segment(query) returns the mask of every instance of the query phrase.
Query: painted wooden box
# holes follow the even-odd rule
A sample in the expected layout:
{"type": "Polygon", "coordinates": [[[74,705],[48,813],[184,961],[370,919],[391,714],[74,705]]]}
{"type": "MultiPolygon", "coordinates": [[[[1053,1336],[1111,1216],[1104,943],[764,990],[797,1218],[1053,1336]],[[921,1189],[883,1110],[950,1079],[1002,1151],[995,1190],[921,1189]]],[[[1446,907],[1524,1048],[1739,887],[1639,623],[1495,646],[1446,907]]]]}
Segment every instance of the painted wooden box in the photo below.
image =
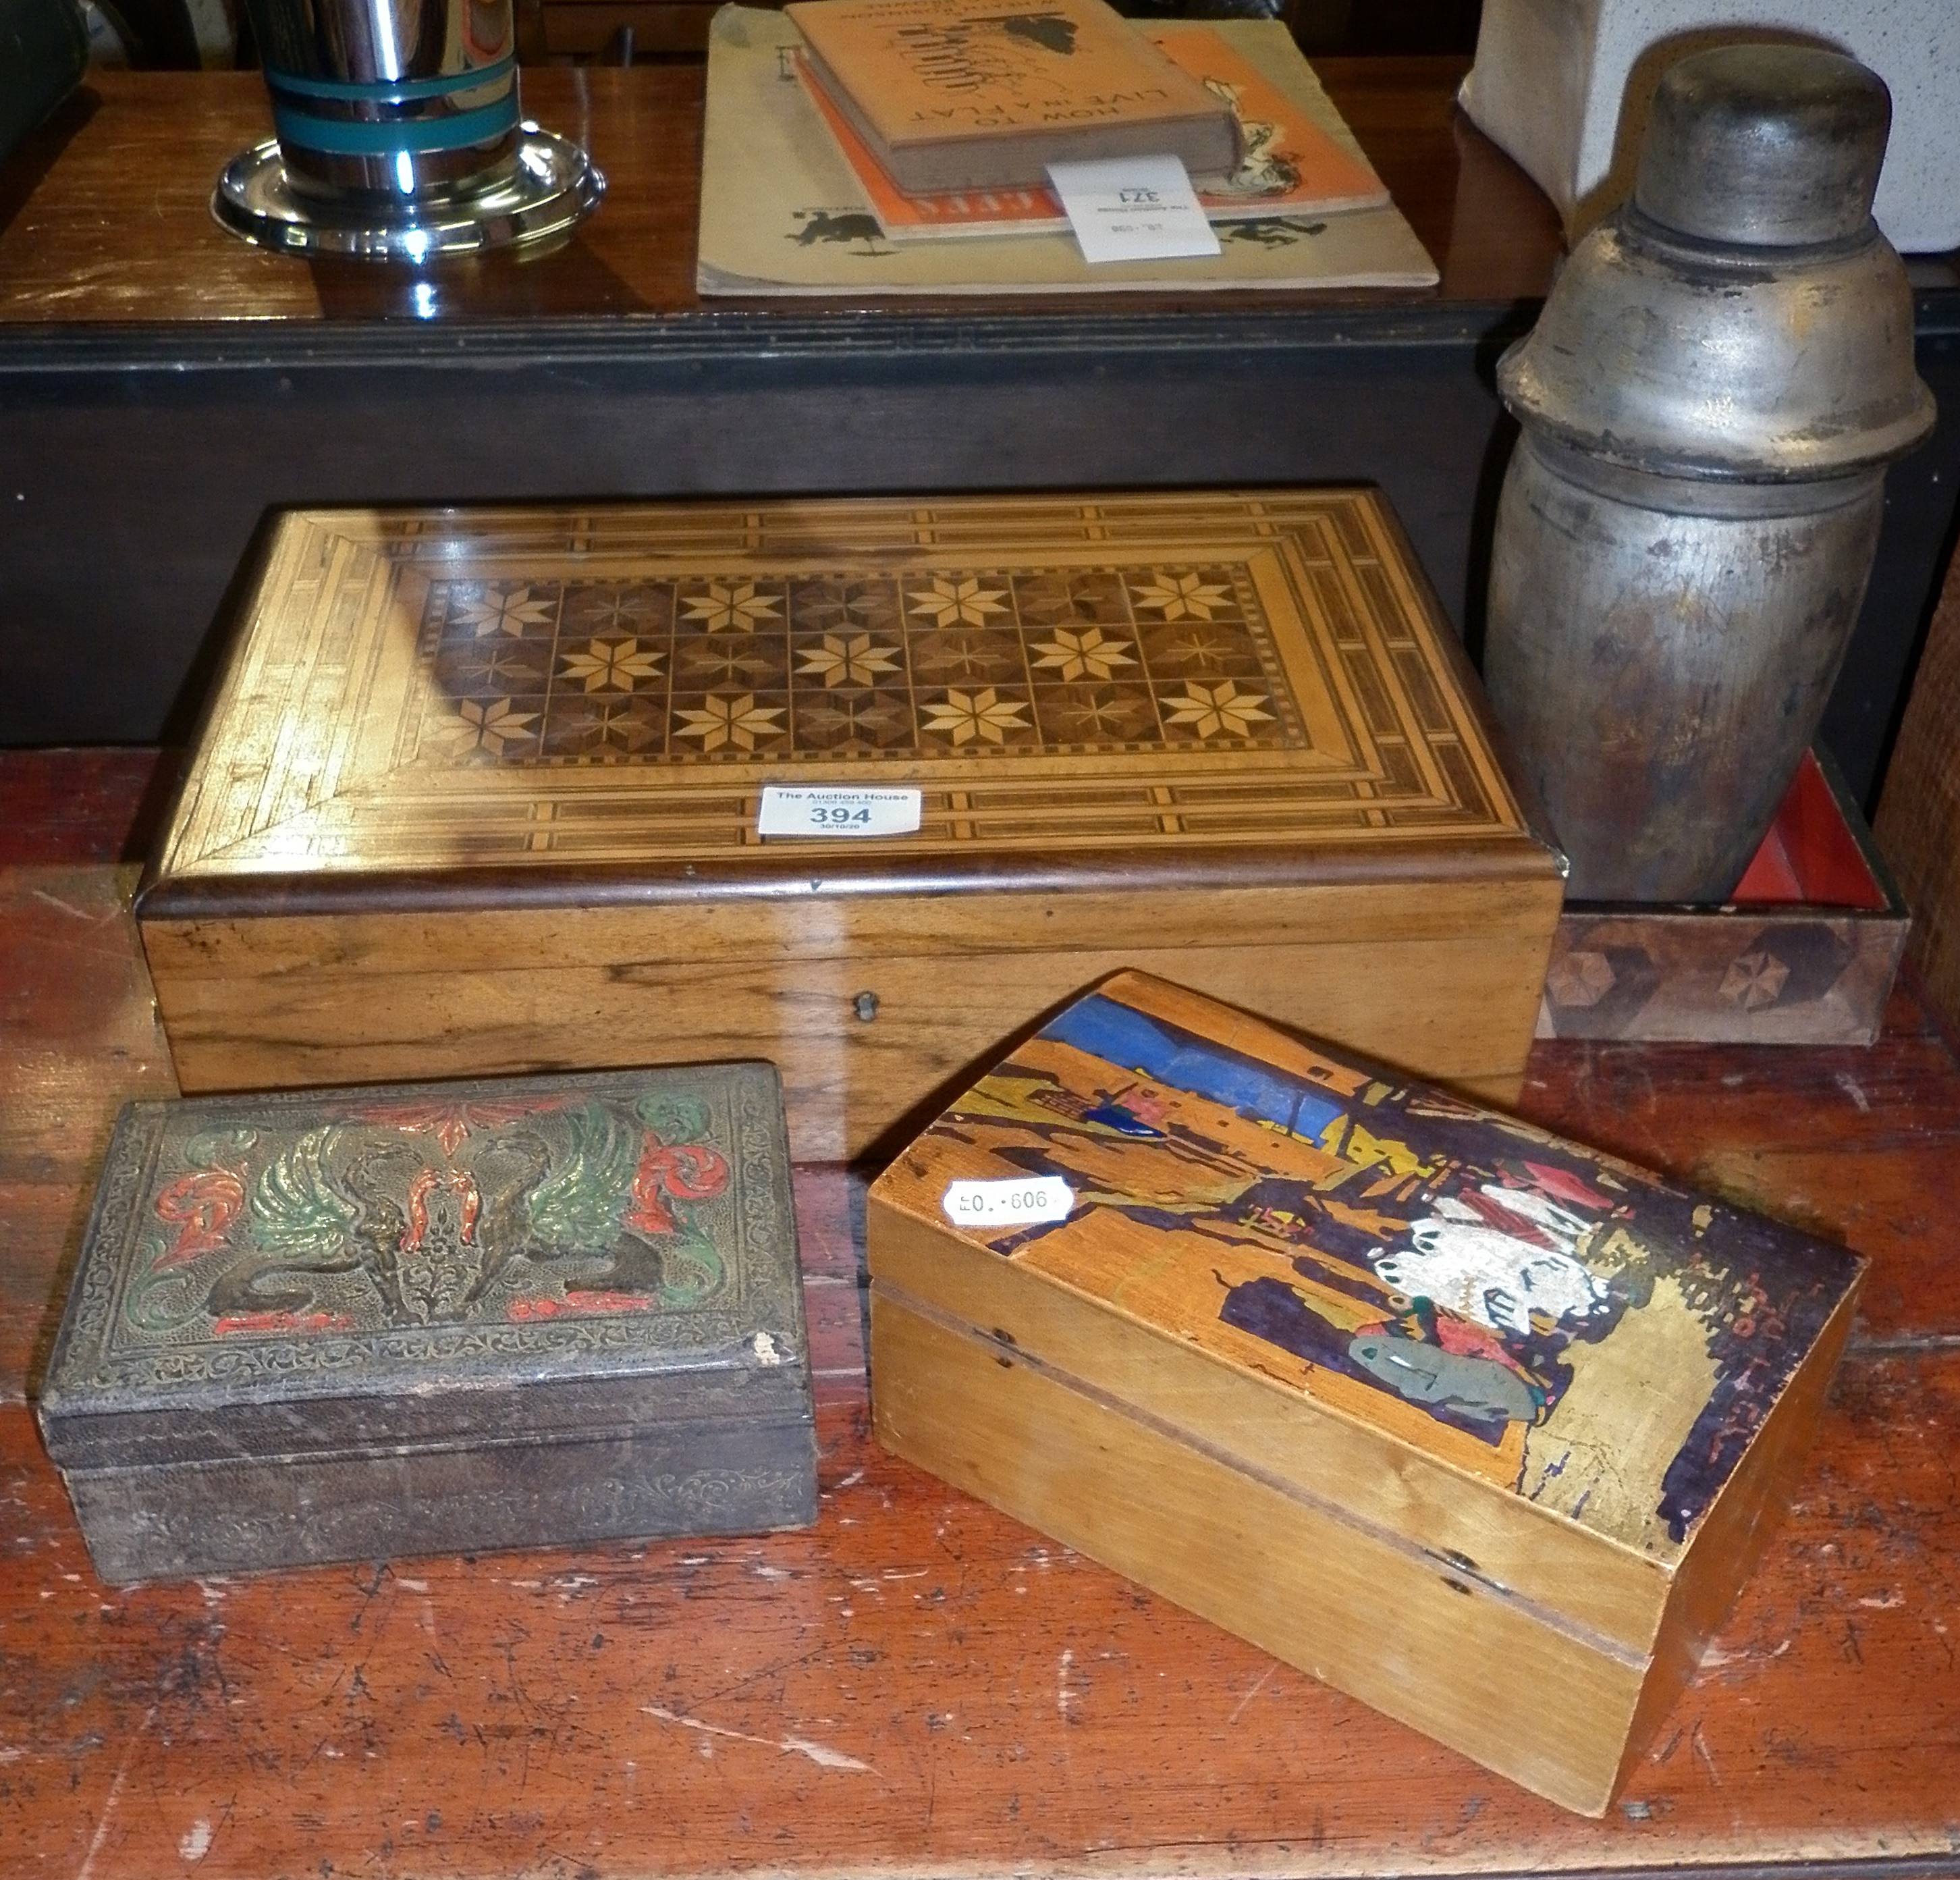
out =
{"type": "Polygon", "coordinates": [[[179,1078],[195,1091],[763,1056],[781,1066],[797,1155],[830,1160],[904,1139],[1006,1039],[1118,966],[1157,969],[1435,1079],[1502,1097],[1522,1075],[1561,897],[1560,862],[1510,782],[1477,687],[1378,495],[1330,492],[288,515],[282,522],[137,910],[179,1078]],[[902,836],[760,840],[759,794],[767,785],[892,785],[920,792],[920,827],[902,836]]]}
{"type": "Polygon", "coordinates": [[[38,1408],[44,1440],[65,1477],[97,1572],[114,1582],[243,1572],[320,1561],[803,1526],[815,1518],[815,1437],[780,1089],[771,1066],[752,1065],[129,1104],[119,1118],[38,1408]]]}
{"type": "Polygon", "coordinates": [[[1597,1816],[1686,1680],[1788,1499],[1851,1318],[1861,1260],[1153,979],[1124,973],[1073,1004],[978,1082],[896,1159],[869,1191],[873,1400],[879,1436],[900,1455],[1564,1806],[1597,1816]]]}

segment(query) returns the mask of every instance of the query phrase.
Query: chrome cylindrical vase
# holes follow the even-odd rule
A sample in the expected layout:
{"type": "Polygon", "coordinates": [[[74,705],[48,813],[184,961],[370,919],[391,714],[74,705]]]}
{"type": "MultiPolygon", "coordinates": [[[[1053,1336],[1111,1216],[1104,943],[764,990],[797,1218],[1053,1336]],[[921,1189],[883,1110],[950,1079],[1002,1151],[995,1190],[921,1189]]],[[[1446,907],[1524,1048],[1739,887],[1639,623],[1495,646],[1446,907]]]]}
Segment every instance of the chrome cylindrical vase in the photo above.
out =
{"type": "Polygon", "coordinates": [[[579,147],[521,119],[511,0],[247,0],[272,107],[275,138],[240,154],[222,174],[212,203],[218,221],[250,240],[297,252],[409,261],[560,236],[598,202],[603,181],[579,147]]]}
{"type": "Polygon", "coordinates": [[[1499,362],[1498,387],[1522,429],[1500,499],[1489,592],[1484,673],[1491,698],[1572,861],[1568,894],[1580,900],[1720,902],[1745,869],[1820,719],[1856,622],[1877,541],[1885,464],[1924,439],[1934,420],[1931,396],[1914,374],[1912,302],[1902,263],[1869,219],[1891,112],[1882,81],[1853,61],[1804,46],[1727,46],[1681,61],[1660,81],[1632,202],[1574,251],[1532,333],[1499,362]]]}

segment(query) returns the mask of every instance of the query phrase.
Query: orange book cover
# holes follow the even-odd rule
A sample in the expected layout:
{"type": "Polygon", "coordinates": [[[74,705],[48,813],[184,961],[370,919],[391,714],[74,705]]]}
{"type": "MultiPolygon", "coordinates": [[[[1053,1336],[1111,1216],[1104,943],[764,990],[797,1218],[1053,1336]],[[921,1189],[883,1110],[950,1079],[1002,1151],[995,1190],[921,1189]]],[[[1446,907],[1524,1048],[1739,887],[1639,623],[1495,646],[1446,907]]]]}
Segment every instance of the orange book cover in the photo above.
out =
{"type": "Polygon", "coordinates": [[[1145,155],[1177,155],[1195,175],[1223,174],[1239,158],[1236,123],[1229,105],[1185,72],[1102,0],[1040,0],[1023,11],[1003,8],[998,0],[801,0],[784,9],[809,46],[811,75],[901,189],[911,192],[1043,185],[1048,162],[1145,155]]]}
{"type": "MultiPolygon", "coordinates": [[[[1242,155],[1239,167],[1225,177],[1207,180],[1197,190],[1201,206],[1214,222],[1318,215],[1385,206],[1389,194],[1370,167],[1342,149],[1302,108],[1214,31],[1189,28],[1146,33],[1160,51],[1230,107],[1238,123],[1242,155]]],[[[899,190],[800,56],[797,68],[809,96],[838,145],[886,236],[892,241],[1060,232],[1069,225],[1059,201],[1046,186],[910,195],[899,190]]]]}

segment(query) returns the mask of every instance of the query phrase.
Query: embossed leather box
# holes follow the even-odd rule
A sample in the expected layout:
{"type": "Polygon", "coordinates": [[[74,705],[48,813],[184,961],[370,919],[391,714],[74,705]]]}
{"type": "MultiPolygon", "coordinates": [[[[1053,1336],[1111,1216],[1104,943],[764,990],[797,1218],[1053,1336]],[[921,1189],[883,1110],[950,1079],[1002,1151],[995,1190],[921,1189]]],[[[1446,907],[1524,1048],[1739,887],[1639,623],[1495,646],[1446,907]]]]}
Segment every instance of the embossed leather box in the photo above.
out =
{"type": "Polygon", "coordinates": [[[1070,1006],[963,1095],[873,1185],[868,1201],[873,1398],[877,1432],[898,1453],[1566,1807],[1598,1815],[1687,1681],[1786,1504],[1820,1416],[1865,1263],[1853,1254],[1277,1029],[1159,980],[1124,973],[1070,1006]]]}
{"type": "Polygon", "coordinates": [[[815,1518],[814,1445],[804,1325],[779,1086],[769,1066],[752,1065],[129,1104],[118,1120],[38,1410],[46,1443],[65,1477],[97,1572],[113,1582],[240,1572],[326,1560],[803,1526],[815,1518]]]}
{"type": "Polygon", "coordinates": [[[188,1091],[762,1056],[781,1066],[796,1154],[826,1160],[902,1141],[1009,1037],[1118,967],[1149,967],[1433,1078],[1502,1098],[1522,1073],[1561,897],[1560,862],[1510,782],[1477,685],[1377,494],[1341,489],[1234,494],[651,505],[594,509],[295,512],[282,520],[167,834],[138,900],[141,927],[180,1079],[188,1091]],[[758,794],[768,784],[915,787],[921,827],[871,839],[758,837],[758,794]]]}

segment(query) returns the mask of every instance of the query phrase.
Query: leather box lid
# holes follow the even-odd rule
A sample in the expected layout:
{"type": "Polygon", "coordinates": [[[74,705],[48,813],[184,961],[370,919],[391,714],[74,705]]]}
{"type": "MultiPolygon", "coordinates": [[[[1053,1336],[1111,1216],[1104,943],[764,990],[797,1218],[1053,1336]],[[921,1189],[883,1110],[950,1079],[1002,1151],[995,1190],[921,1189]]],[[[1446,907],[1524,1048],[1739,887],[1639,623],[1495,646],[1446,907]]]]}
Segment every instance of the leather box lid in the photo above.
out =
{"type": "Polygon", "coordinates": [[[975,1085],[896,1159],[873,1188],[872,1276],[932,1306],[953,1251],[981,1250],[1046,1287],[1103,1308],[1110,1334],[1044,1349],[1045,1328],[1084,1321],[1032,1311],[1016,1337],[1030,1352],[1219,1452],[1246,1458],[1255,1426],[1281,1432],[1258,1467],[1431,1549],[1445,1521],[1461,1522],[1508,1588],[1542,1576],[1532,1596],[1569,1612],[1588,1601],[1583,1559],[1553,1527],[1601,1544],[1657,1593],[1787,1387],[1831,1328],[1840,1334],[1866,1263],[1853,1254],[1275,1028],[1163,981],[1127,973],[1074,1002],[975,1085]],[[1059,1175],[1074,1197],[1065,1220],[956,1227],[945,1209],[951,1182],[1059,1175]],[[881,1259],[879,1209],[929,1228],[939,1254],[899,1264],[881,1259]],[[1415,1470],[1443,1473],[1457,1485],[1424,1516],[1415,1470]],[[1373,1449],[1335,1441],[1309,1410],[1389,1442],[1373,1449]],[[1155,1335],[1123,1346],[1118,1330],[1155,1335]]]}
{"type": "Polygon", "coordinates": [[[118,1120],[43,1393],[40,1414],[52,1455],[65,1467],[103,1467],[628,1430],[652,1419],[810,1421],[810,1381],[782,1106],[772,1066],[744,1065],[131,1104],[118,1120]]]}
{"type": "Polygon", "coordinates": [[[1377,493],[1339,489],[1236,494],[641,505],[593,509],[291,512],[281,521],[138,909],[146,919],[411,907],[1104,884],[1142,887],[1450,872],[1550,879],[1560,865],[1509,772],[1476,682],[1377,493]],[[918,785],[921,830],[873,842],[757,837],[758,793],[768,783],[918,785]]]}

